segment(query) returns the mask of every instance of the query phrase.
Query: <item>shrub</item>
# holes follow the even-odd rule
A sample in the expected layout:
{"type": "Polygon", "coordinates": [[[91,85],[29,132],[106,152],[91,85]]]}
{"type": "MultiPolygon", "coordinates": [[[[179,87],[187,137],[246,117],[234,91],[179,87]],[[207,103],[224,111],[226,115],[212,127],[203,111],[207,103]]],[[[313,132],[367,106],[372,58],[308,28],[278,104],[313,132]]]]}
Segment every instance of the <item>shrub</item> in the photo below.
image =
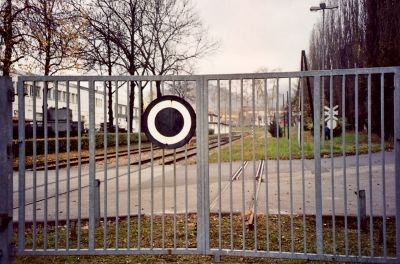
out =
{"type": "Polygon", "coordinates": [[[283,135],[283,131],[282,126],[281,128],[278,124],[278,131],[277,130],[277,124],[275,119],[273,119],[270,123],[268,129],[269,133],[274,137],[282,137],[283,135]],[[279,136],[277,132],[280,131],[279,132],[279,136]]]}
{"type": "MultiPolygon", "coordinates": [[[[40,155],[45,153],[45,139],[36,139],[36,154],[40,155]]],[[[95,143],[96,149],[104,147],[104,133],[96,133],[95,138],[95,143]]],[[[25,155],[29,156],[33,155],[33,145],[34,141],[31,139],[25,141],[25,155]]],[[[47,142],[48,142],[48,154],[55,153],[56,151],[56,138],[49,138],[47,142]]],[[[58,138],[59,152],[67,152],[67,138],[58,138]]],[[[115,146],[116,140],[116,133],[107,133],[107,146],[110,147],[115,146]]],[[[122,146],[127,145],[128,135],[127,133],[118,133],[118,144],[122,146]]],[[[89,139],[88,135],[83,135],[81,138],[81,150],[89,150],[89,139]]],[[[78,151],[78,137],[70,137],[70,151],[78,151]]],[[[138,142],[138,133],[130,133],[130,143],[134,144],[138,142]]],[[[13,141],[13,150],[14,156],[18,156],[18,145],[17,141],[13,141]]],[[[141,142],[149,142],[145,134],[141,132],[141,142]]]]}

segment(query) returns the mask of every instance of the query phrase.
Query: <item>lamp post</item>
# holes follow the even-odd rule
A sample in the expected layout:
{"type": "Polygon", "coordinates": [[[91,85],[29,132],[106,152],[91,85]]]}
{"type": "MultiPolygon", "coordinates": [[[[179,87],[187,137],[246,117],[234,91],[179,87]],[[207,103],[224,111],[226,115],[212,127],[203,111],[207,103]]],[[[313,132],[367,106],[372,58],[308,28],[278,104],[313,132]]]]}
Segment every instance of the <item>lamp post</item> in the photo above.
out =
{"type": "Polygon", "coordinates": [[[327,6],[326,3],[320,3],[320,5],[318,6],[312,6],[310,9],[310,11],[314,12],[322,10],[322,24],[323,22],[322,29],[322,49],[321,47],[322,53],[322,57],[321,70],[324,70],[324,64],[325,50],[324,52],[325,46],[325,40],[324,36],[325,26],[325,10],[330,10],[337,9],[339,5],[327,6]]]}
{"type": "MultiPolygon", "coordinates": [[[[330,10],[337,9],[339,5],[328,6],[324,3],[320,3],[319,6],[312,6],[310,9],[311,12],[316,12],[322,10],[322,32],[321,39],[322,37],[321,48],[322,55],[321,58],[321,70],[325,70],[325,64],[324,66],[325,60],[325,39],[324,35],[325,29],[325,10],[330,10]]],[[[325,145],[325,126],[324,115],[322,115],[323,120],[322,125],[322,147],[326,146],[325,145]]],[[[324,80],[322,76],[322,109],[324,109],[324,80]]]]}

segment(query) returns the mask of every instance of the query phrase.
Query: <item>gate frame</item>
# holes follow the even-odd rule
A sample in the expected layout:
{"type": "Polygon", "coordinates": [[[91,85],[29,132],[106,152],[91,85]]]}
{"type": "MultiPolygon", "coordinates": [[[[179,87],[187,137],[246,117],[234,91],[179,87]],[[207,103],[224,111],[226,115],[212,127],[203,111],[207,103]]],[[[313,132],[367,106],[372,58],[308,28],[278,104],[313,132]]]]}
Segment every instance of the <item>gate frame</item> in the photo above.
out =
{"type": "MultiPolygon", "coordinates": [[[[197,173],[197,247],[192,254],[214,255],[282,257],[288,258],[292,257],[319,260],[334,259],[341,260],[340,256],[333,257],[323,253],[321,180],[320,147],[314,147],[315,169],[316,225],[317,254],[302,254],[298,253],[292,254],[268,252],[232,251],[210,249],[209,189],[208,138],[208,122],[208,81],[215,77],[219,79],[262,78],[288,78],[314,76],[314,93],[319,95],[321,78],[332,75],[347,75],[385,73],[394,73],[394,130],[395,160],[400,162],[400,68],[396,67],[389,67],[381,68],[314,71],[244,74],[200,75],[188,76],[141,76],[112,77],[90,76],[81,77],[77,76],[25,77],[18,78],[18,94],[24,94],[23,82],[35,80],[40,81],[86,81],[90,83],[89,91],[94,95],[94,82],[112,79],[136,81],[147,80],[157,81],[180,80],[189,79],[196,82],[196,106],[197,114],[196,118],[198,142],[197,147],[198,154],[197,173]]],[[[0,173],[8,171],[8,178],[0,174],[0,183],[3,187],[4,181],[10,192],[0,192],[0,199],[8,200],[8,213],[12,215],[13,202],[12,191],[12,170],[9,145],[12,140],[12,106],[11,102],[13,91],[10,87],[11,78],[0,78],[0,121],[5,120],[5,129],[0,128],[0,173]],[[7,158],[3,159],[4,153],[7,158]],[[7,136],[2,137],[3,133],[7,136]]],[[[400,163],[396,162],[395,167],[396,245],[396,258],[400,260],[400,163]]],[[[102,251],[95,249],[93,244],[86,250],[70,251],[59,251],[60,255],[121,254],[166,254],[167,250],[142,251],[128,252],[122,249],[115,252],[111,249],[102,251]]],[[[13,251],[11,246],[12,232],[12,222],[7,225],[7,232],[0,229],[0,263],[7,258],[11,261],[13,251]]],[[[316,122],[314,128],[314,146],[320,146],[320,132],[319,128],[320,108],[319,96],[314,96],[314,117],[316,122]]],[[[19,95],[18,99],[20,103],[19,114],[19,128],[23,128],[25,123],[24,116],[24,97],[19,95]]],[[[25,155],[20,160],[19,182],[20,186],[24,186],[25,155]]],[[[24,129],[19,129],[19,153],[25,153],[24,129]]],[[[20,206],[19,213],[20,219],[25,219],[24,198],[24,192],[19,193],[20,206]]],[[[19,252],[23,252],[23,255],[47,255],[50,251],[40,253],[36,252],[26,252],[24,245],[19,243],[19,252]]],[[[19,241],[24,241],[23,234],[25,222],[20,221],[19,226],[19,241]]],[[[345,258],[342,260],[369,261],[374,261],[373,258],[356,257],[352,258],[345,258]]],[[[89,224],[89,240],[94,237],[94,218],[89,224]]],[[[89,164],[91,179],[95,172],[95,162],[92,158],[89,164]]],[[[90,182],[90,197],[94,191],[94,183],[90,182]]],[[[0,203],[0,215],[4,210],[3,203],[0,203]]],[[[93,125],[89,130],[94,131],[94,122],[89,122],[93,125]]],[[[89,121],[94,121],[94,111],[89,121]]],[[[94,143],[89,151],[94,153],[94,143]]],[[[90,143],[95,139],[91,136],[90,143]]]]}
{"type": "Polygon", "coordinates": [[[10,77],[0,77],[0,125],[1,123],[0,132],[0,184],[1,188],[0,195],[0,263],[11,263],[14,255],[14,245],[12,244],[13,226],[12,218],[13,212],[13,180],[12,159],[13,155],[12,150],[12,135],[13,131],[12,116],[12,103],[14,99],[14,91],[12,85],[12,81],[10,77]]]}

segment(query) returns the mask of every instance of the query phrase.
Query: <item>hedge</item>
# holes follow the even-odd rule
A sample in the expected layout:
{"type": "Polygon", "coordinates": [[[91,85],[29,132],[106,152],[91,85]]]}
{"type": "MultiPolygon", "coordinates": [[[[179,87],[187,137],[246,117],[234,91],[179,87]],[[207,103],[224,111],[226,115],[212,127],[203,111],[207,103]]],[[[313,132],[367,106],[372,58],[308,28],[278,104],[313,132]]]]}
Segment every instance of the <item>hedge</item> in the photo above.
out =
{"type": "MultiPolygon", "coordinates": [[[[45,139],[36,139],[36,154],[39,155],[44,154],[45,143],[45,139]]],[[[25,155],[29,156],[33,155],[33,139],[29,139],[25,141],[25,155]]],[[[104,133],[96,133],[96,149],[103,148],[104,146],[104,133]]],[[[56,152],[56,138],[49,138],[47,142],[48,142],[48,153],[50,154],[56,152]]],[[[67,152],[67,138],[58,138],[59,148],[59,152],[67,152]]],[[[83,135],[81,138],[81,150],[89,150],[89,139],[88,135],[83,135]]],[[[78,151],[78,137],[70,137],[70,151],[78,151]]],[[[110,147],[115,146],[115,133],[107,133],[107,146],[110,147]]],[[[118,139],[119,145],[127,145],[127,133],[118,133],[118,139]]],[[[130,143],[133,144],[138,142],[138,133],[130,133],[130,143]]],[[[14,156],[18,157],[18,145],[17,141],[13,141],[13,150],[14,156]]],[[[141,142],[149,142],[145,134],[141,132],[141,142]]]]}

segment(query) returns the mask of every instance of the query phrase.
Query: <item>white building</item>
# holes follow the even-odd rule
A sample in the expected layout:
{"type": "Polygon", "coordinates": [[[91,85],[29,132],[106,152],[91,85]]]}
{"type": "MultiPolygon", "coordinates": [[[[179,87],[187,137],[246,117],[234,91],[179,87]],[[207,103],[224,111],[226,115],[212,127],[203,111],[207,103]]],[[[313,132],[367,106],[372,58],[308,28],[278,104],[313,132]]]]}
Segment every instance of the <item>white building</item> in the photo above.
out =
{"type": "MultiPolygon", "coordinates": [[[[79,89],[76,81],[69,81],[69,96],[68,98],[66,83],[59,81],[56,88],[54,82],[48,82],[47,101],[48,108],[55,107],[57,98],[59,109],[67,106],[67,100],[69,97],[69,107],[72,111],[72,121],[78,121],[78,114],[80,110],[80,115],[85,129],[89,129],[89,91],[87,83],[82,81],[79,89]],[[80,100],[80,109],[77,106],[80,100]]],[[[32,121],[35,112],[37,121],[43,121],[44,86],[44,82],[36,82],[34,87],[32,82],[24,83],[25,103],[25,121],[32,121]],[[36,110],[33,109],[34,103],[34,97],[36,100],[36,110]]],[[[95,83],[95,126],[96,130],[100,130],[100,124],[108,121],[108,117],[104,118],[104,111],[108,116],[108,96],[105,100],[103,82],[99,83],[95,83]]],[[[116,115],[118,118],[118,127],[128,129],[127,115],[128,117],[127,94],[121,90],[118,93],[118,106],[116,106],[116,93],[113,93],[113,106],[114,126],[116,115]]],[[[18,98],[16,86],[18,75],[14,74],[12,78],[16,96],[13,105],[13,119],[18,120],[18,98]]],[[[138,126],[138,108],[135,106],[133,113],[133,130],[137,132],[138,126]]],[[[108,95],[107,90],[105,95],[108,95]]]]}

